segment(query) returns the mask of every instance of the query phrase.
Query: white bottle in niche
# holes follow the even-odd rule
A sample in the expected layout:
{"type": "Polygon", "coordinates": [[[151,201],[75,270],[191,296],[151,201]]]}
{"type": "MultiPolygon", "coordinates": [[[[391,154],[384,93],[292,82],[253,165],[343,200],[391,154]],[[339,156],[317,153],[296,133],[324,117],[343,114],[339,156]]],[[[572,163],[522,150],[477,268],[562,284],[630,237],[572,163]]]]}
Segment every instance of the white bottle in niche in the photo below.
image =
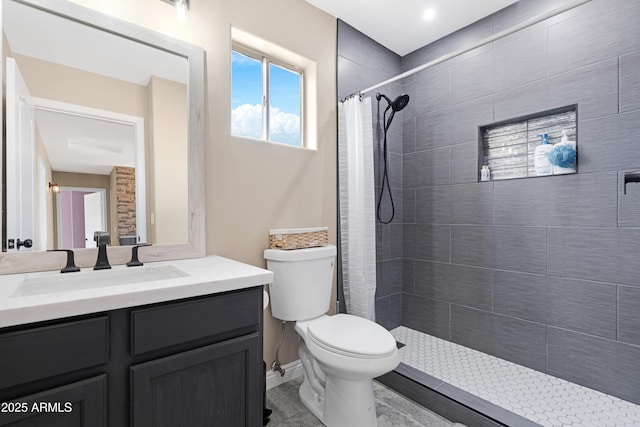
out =
{"type": "Polygon", "coordinates": [[[567,130],[563,130],[562,134],[561,142],[554,145],[554,150],[561,150],[560,153],[559,160],[563,166],[558,166],[554,165],[552,170],[554,175],[576,173],[576,141],[568,141],[567,130]]]}
{"type": "Polygon", "coordinates": [[[538,135],[542,138],[541,145],[536,147],[534,155],[534,168],[537,176],[544,176],[551,175],[553,171],[552,165],[548,158],[548,153],[553,149],[553,145],[549,144],[548,134],[544,133],[545,134],[538,135]]]}
{"type": "Polygon", "coordinates": [[[491,172],[488,166],[489,165],[483,165],[481,168],[481,181],[490,181],[491,179],[491,172]]]}

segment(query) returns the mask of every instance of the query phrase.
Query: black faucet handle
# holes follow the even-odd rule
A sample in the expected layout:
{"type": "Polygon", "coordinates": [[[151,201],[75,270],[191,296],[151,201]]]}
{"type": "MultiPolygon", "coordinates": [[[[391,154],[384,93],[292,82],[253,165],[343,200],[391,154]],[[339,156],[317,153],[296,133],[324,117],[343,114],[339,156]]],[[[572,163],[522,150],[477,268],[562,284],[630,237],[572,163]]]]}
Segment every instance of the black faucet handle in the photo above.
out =
{"type": "Polygon", "coordinates": [[[61,271],[61,273],[77,272],[81,269],[75,265],[75,261],[74,254],[73,250],[67,249],[57,249],[55,250],[47,250],[50,252],[66,252],[67,254],[67,261],[66,265],[61,271]]]}
{"type": "Polygon", "coordinates": [[[640,183],[640,172],[632,172],[628,173],[624,173],[624,193],[626,196],[627,192],[626,191],[627,183],[640,183]]]}
{"type": "Polygon", "coordinates": [[[131,260],[126,264],[127,266],[128,267],[143,266],[143,263],[139,260],[138,255],[138,251],[140,247],[151,246],[151,244],[146,243],[148,244],[142,244],[136,245],[132,247],[132,253],[131,260]]]}
{"type": "Polygon", "coordinates": [[[98,246],[98,256],[95,265],[93,269],[96,270],[111,269],[108,259],[107,254],[107,243],[100,243],[98,246]]]}

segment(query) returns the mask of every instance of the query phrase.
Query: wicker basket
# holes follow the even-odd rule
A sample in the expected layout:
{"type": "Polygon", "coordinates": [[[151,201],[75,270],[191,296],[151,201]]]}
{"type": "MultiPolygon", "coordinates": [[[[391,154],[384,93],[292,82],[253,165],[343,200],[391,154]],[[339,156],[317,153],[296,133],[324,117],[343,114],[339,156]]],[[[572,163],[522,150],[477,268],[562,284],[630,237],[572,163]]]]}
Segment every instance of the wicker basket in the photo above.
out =
{"type": "Polygon", "coordinates": [[[315,228],[285,229],[276,229],[270,230],[269,240],[271,249],[282,249],[289,250],[323,246],[328,245],[328,227],[317,227],[315,228]]]}

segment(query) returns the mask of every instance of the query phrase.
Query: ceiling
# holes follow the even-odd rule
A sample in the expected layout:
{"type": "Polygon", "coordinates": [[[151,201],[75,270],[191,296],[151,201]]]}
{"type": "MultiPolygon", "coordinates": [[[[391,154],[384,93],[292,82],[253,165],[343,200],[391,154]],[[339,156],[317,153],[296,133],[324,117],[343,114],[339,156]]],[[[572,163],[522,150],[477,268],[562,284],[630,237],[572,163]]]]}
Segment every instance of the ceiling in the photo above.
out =
{"type": "Polygon", "coordinates": [[[136,138],[134,125],[98,118],[42,109],[35,109],[35,118],[41,135],[46,135],[46,148],[48,159],[54,170],[78,173],[109,175],[114,165],[125,167],[135,167],[135,148],[136,138]]]}
{"type": "Polygon", "coordinates": [[[437,40],[512,4],[518,0],[404,0],[391,2],[387,0],[306,0],[307,2],[345,22],[399,55],[403,56],[419,48],[437,40]],[[433,18],[426,20],[423,16],[426,10],[432,10],[433,18]]]}
{"type": "Polygon", "coordinates": [[[15,2],[3,2],[3,27],[11,51],[20,54],[141,85],[146,85],[152,75],[186,84],[188,77],[188,64],[185,58],[148,46],[96,28],[66,19],[44,11],[15,2]],[[118,53],[116,58],[112,53],[118,53]]]}

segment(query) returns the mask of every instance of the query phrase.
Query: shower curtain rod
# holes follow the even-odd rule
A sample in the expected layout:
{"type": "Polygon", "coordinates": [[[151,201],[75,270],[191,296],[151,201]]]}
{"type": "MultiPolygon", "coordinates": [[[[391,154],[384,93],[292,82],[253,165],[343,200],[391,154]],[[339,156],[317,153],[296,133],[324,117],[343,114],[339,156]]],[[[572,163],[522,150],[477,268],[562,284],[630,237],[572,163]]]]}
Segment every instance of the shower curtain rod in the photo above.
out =
{"type": "Polygon", "coordinates": [[[482,40],[476,44],[470,47],[461,49],[452,53],[440,57],[432,61],[419,66],[384,81],[375,85],[350,95],[346,99],[356,96],[361,96],[365,93],[370,92],[383,86],[412,75],[423,70],[427,69],[468,52],[484,45],[502,38],[564,12],[575,8],[592,0],[574,0],[560,7],[533,17],[505,30],[504,30],[482,40]]]}

